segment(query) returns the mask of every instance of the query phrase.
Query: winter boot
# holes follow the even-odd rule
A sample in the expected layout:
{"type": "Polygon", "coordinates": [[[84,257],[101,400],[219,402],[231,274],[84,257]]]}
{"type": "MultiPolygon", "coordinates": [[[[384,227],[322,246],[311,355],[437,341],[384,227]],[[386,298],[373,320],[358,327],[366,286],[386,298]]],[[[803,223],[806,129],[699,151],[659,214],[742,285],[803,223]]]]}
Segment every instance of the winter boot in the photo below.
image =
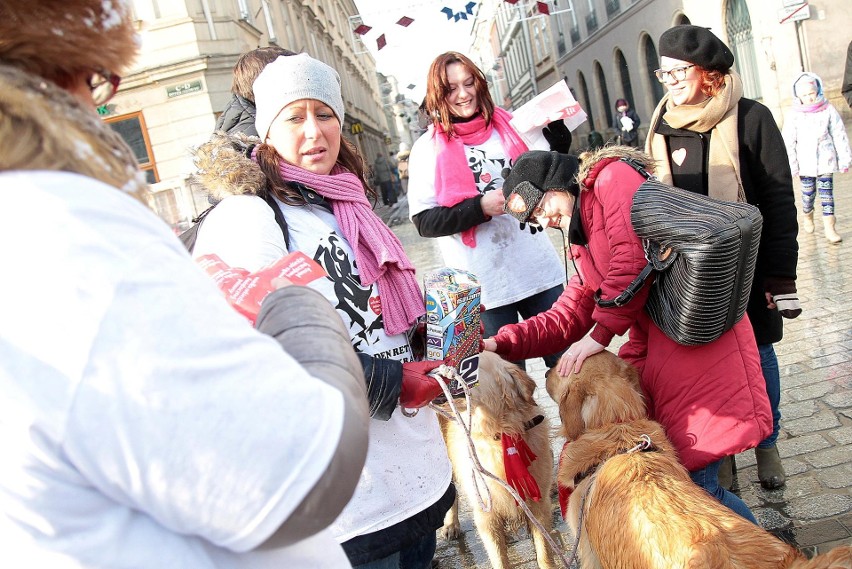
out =
{"type": "Polygon", "coordinates": [[[776,489],[784,486],[786,481],[786,477],[782,463],[778,452],[777,445],[766,448],[755,447],[755,452],[757,463],[758,477],[762,487],[766,489],[776,489]]]}
{"type": "Polygon", "coordinates": [[[827,216],[823,216],[823,221],[826,239],[832,243],[838,243],[842,241],[842,237],[836,232],[835,227],[836,217],[833,215],[829,215],[827,216]]]}
{"type": "Polygon", "coordinates": [[[806,233],[813,233],[815,228],[814,224],[813,219],[814,212],[813,211],[803,214],[804,217],[803,228],[806,233]]]}
{"type": "Polygon", "coordinates": [[[735,491],[735,456],[726,456],[721,460],[718,475],[718,482],[721,487],[729,491],[735,491]]]}

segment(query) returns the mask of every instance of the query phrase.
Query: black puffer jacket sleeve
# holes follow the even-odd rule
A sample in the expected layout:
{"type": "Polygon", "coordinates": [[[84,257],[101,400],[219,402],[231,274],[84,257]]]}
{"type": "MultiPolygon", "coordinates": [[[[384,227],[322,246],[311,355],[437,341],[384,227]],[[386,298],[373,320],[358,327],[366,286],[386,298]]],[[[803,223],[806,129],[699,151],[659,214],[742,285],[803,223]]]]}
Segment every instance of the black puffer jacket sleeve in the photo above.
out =
{"type": "Polygon", "coordinates": [[[482,194],[465,200],[453,206],[447,207],[435,207],[421,212],[412,216],[412,220],[420,235],[431,238],[452,235],[474,227],[492,219],[483,212],[481,204],[482,194]]]}
{"type": "Polygon", "coordinates": [[[358,358],[360,359],[366,384],[369,411],[371,418],[385,421],[389,420],[396,407],[400,395],[402,379],[402,363],[396,360],[379,358],[359,353],[358,358]]]}
{"type": "Polygon", "coordinates": [[[238,95],[233,95],[220,116],[216,123],[215,131],[223,131],[228,134],[244,134],[248,136],[258,137],[255,125],[256,115],[256,111],[254,103],[238,95]]]}
{"type": "Polygon", "coordinates": [[[270,293],[263,302],[256,323],[257,329],[275,339],[307,372],[342,392],[345,407],[341,435],[334,456],[325,471],[304,499],[270,539],[264,543],[264,547],[277,547],[291,544],[315,534],[328,526],[334,521],[353,494],[366,459],[369,417],[362,368],[350,342],[349,336],[338,314],[323,295],[307,287],[289,286],[270,293]]]}

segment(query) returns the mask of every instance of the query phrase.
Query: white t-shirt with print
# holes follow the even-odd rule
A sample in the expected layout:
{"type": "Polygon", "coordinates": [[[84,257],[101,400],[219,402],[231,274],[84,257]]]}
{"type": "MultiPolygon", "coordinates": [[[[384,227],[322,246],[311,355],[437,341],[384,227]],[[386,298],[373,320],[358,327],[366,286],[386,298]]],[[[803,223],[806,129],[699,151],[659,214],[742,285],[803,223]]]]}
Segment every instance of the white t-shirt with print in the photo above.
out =
{"type": "MultiPolygon", "coordinates": [[[[499,215],[476,227],[476,248],[471,248],[462,242],[461,233],[437,238],[445,265],[474,273],[479,278],[482,288],[482,304],[487,308],[495,308],[516,302],[564,283],[565,279],[564,268],[550,240],[544,232],[533,234],[527,230],[521,231],[517,219],[508,215],[499,215]]],[[[415,142],[409,158],[409,180],[408,199],[410,217],[438,206],[435,191],[436,154],[434,140],[427,132],[415,142]]],[[[463,146],[479,192],[502,191],[504,178],[503,170],[511,166],[495,128],[489,139],[479,146],[463,146]]]]}
{"type": "MultiPolygon", "coordinates": [[[[451,468],[435,413],[423,407],[414,418],[405,417],[398,408],[388,421],[371,420],[369,447],[366,464],[354,496],[330,529],[340,541],[384,529],[408,518],[435,503],[445,492],[451,480],[451,468]]],[[[291,252],[298,250],[317,261],[327,272],[328,278],[316,280],[308,285],[324,294],[335,307],[349,330],[356,351],[379,357],[410,361],[412,356],[407,336],[403,334],[388,336],[384,330],[380,310],[378,285],[361,286],[353,252],[341,233],[334,215],[320,206],[289,206],[278,202],[288,226],[291,252]]],[[[207,217],[199,233],[193,254],[197,257],[214,252],[228,265],[255,271],[277,260],[288,252],[281,230],[275,221],[273,211],[263,199],[255,196],[232,196],[223,200],[207,217]]]]}
{"type": "Polygon", "coordinates": [[[326,469],[341,435],[342,393],[306,373],[274,340],[258,333],[228,305],[211,280],[197,268],[170,229],[149,210],[118,190],[74,173],[10,172],[0,174],[0,257],[6,269],[0,283],[0,542],[5,565],[60,568],[226,568],[349,567],[346,557],[327,530],[290,548],[257,550],[291,514],[326,469]]]}

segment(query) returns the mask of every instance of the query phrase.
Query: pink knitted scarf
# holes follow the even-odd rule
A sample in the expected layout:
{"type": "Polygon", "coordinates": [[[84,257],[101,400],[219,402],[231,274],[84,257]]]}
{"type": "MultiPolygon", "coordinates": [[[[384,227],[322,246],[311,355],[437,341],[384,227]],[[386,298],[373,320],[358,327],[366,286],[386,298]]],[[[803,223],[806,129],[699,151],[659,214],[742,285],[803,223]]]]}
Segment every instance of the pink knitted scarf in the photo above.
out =
{"type": "Polygon", "coordinates": [[[820,111],[826,108],[829,104],[828,100],[823,99],[811,104],[802,104],[800,103],[793,107],[793,111],[804,113],[811,113],[820,111]]]}
{"type": "MultiPolygon", "coordinates": [[[[495,106],[491,124],[486,124],[485,119],[480,115],[467,122],[454,124],[455,136],[449,137],[440,125],[431,125],[429,129],[435,143],[437,159],[435,179],[436,199],[440,206],[449,207],[457,204],[466,199],[479,195],[473,174],[468,164],[463,145],[480,145],[491,137],[493,128],[497,130],[504,150],[513,162],[521,154],[527,151],[528,147],[509,123],[512,115],[501,108],[495,106]]],[[[462,231],[462,242],[469,247],[476,247],[475,227],[462,231]]]]}
{"type": "Polygon", "coordinates": [[[359,177],[337,164],[328,175],[319,175],[281,161],[280,172],[283,180],[301,182],[327,199],[331,205],[333,213],[345,238],[354,252],[361,283],[367,286],[378,283],[385,331],[391,336],[407,331],[425,311],[422,293],[415,278],[415,269],[408,258],[398,238],[373,211],[359,177]]]}

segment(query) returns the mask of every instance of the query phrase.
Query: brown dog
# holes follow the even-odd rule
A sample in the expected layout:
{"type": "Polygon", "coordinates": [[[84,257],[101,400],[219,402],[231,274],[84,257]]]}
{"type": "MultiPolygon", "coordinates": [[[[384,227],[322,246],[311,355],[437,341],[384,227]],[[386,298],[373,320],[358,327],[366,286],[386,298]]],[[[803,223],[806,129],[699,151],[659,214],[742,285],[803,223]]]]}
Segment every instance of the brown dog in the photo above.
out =
{"type": "MultiPolygon", "coordinates": [[[[537,457],[527,469],[537,483],[541,496],[538,502],[527,499],[526,503],[538,521],[549,533],[552,526],[552,510],[551,495],[553,468],[553,458],[550,444],[551,426],[534,400],[535,383],[523,370],[492,353],[482,352],[479,362],[479,383],[471,392],[471,436],[481,465],[499,478],[506,480],[501,439],[502,434],[521,436],[537,457]]],[[[534,524],[528,522],[525,514],[508,491],[491,479],[485,478],[491,497],[491,508],[489,512],[482,511],[473,478],[473,464],[468,452],[468,440],[463,428],[456,423],[442,420],[443,431],[454,472],[454,479],[471,505],[476,529],[484,545],[492,567],[502,569],[511,567],[508,557],[506,531],[515,531],[526,524],[533,538],[539,568],[554,568],[554,556],[545,538],[534,524]]],[[[457,502],[446,515],[441,535],[448,539],[456,539],[460,534],[457,502]]],[[[462,398],[455,402],[460,409],[466,404],[462,398]]]]}
{"type": "Polygon", "coordinates": [[[557,477],[559,485],[572,490],[568,504],[567,520],[575,536],[580,531],[578,553],[581,568],[662,569],[691,567],[753,569],[839,569],[852,567],[852,548],[840,547],[809,561],[795,549],[728,509],[691,481],[687,471],[677,460],[676,454],[661,425],[648,419],[639,389],[637,371],[613,354],[605,351],[586,360],[579,374],[561,377],[553,370],[547,374],[547,391],[558,404],[567,443],[562,452],[557,477]],[[652,446],[646,450],[639,448],[644,436],[649,436],[652,446]]]}

